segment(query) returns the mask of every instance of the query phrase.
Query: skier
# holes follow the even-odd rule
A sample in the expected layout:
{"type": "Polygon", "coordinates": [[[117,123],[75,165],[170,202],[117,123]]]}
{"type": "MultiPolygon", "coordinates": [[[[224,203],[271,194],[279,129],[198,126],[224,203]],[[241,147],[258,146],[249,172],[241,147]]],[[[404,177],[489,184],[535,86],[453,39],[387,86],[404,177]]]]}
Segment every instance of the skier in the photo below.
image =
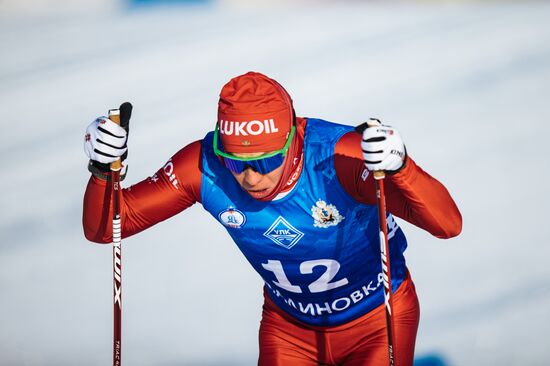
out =
{"type": "MultiPolygon", "coordinates": [[[[201,140],[190,143],[175,154],[152,176],[121,192],[122,236],[128,237],[175,215],[198,202],[224,226],[238,247],[265,282],[263,311],[259,332],[259,365],[388,365],[388,353],[376,200],[372,172],[379,169],[386,172],[387,225],[390,251],[396,345],[395,354],[399,366],[412,365],[419,318],[419,306],[414,285],[406,265],[403,253],[407,246],[405,236],[392,215],[399,217],[440,238],[449,238],[460,234],[462,223],[461,214],[444,186],[421,169],[409,155],[398,131],[375,120],[360,134],[351,127],[318,119],[296,117],[290,96],[279,83],[260,73],[250,72],[230,80],[221,90],[216,127],[201,140]]],[[[86,239],[99,243],[111,243],[108,164],[127,154],[127,131],[102,116],[88,125],[84,148],[90,160],[91,176],[84,196],[83,225],[86,239]]]]}

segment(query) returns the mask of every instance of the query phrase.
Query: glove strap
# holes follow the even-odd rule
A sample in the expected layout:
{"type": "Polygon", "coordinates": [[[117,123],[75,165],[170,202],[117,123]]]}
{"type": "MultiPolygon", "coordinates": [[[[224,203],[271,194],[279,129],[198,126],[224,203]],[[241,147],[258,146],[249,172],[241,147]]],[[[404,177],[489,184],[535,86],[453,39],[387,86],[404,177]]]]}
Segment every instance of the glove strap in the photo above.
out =
{"type": "MultiPolygon", "coordinates": [[[[89,160],[88,167],[88,171],[94,176],[102,180],[107,181],[111,181],[111,173],[110,169],[109,164],[104,164],[93,160],[89,160]]],[[[123,165],[120,176],[120,181],[124,180],[126,176],[127,170],[127,165],[123,165]]]]}

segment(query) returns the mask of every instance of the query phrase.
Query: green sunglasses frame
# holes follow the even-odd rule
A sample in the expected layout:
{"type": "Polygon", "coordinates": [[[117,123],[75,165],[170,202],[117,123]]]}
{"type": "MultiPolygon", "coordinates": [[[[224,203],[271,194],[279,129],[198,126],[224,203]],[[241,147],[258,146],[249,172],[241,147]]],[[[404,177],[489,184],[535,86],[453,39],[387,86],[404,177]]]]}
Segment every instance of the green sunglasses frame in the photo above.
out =
{"type": "Polygon", "coordinates": [[[295,133],[295,126],[293,125],[290,132],[286,143],[281,149],[261,155],[257,157],[238,157],[232,154],[226,153],[218,149],[218,136],[219,132],[218,128],[218,124],[216,122],[216,126],[214,132],[213,141],[213,145],[214,153],[218,156],[230,159],[241,161],[249,161],[258,160],[271,157],[280,154],[286,154],[289,148],[295,133]]]}

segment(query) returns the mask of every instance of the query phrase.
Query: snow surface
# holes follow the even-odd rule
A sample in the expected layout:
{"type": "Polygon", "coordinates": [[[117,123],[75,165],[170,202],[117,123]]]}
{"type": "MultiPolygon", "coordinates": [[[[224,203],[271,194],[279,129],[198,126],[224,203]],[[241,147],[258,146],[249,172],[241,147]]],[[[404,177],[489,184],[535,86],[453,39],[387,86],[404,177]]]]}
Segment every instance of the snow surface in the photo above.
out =
{"type": "MultiPolygon", "coordinates": [[[[550,357],[550,251],[548,138],[550,134],[550,5],[543,2],[434,3],[322,2],[272,7],[197,6],[138,9],[112,8],[107,12],[62,16],[2,18],[0,25],[0,108],[2,114],[0,140],[0,207],[0,365],[105,365],[111,362],[112,322],[111,249],[86,242],[81,229],[82,197],[88,177],[82,145],[85,127],[91,120],[127,99],[135,105],[131,128],[128,186],[152,174],[182,146],[201,137],[214,126],[218,91],[229,78],[250,70],[262,71],[280,81],[292,94],[298,114],[354,125],[374,115],[399,128],[415,161],[447,185],[462,211],[465,225],[461,236],[444,242],[401,221],[409,240],[408,261],[423,307],[416,354],[440,356],[449,365],[548,365],[550,357]]],[[[223,230],[199,205],[123,243],[123,360],[126,365],[253,365],[256,361],[262,283],[223,230]]]]}

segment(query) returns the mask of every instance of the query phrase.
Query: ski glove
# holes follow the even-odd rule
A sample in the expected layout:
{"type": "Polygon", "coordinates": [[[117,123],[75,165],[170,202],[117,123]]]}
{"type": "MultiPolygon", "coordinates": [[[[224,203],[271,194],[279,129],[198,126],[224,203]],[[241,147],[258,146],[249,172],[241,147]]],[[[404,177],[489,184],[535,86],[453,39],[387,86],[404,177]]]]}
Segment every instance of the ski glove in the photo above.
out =
{"type": "Polygon", "coordinates": [[[369,171],[382,170],[390,174],[398,171],[403,167],[406,157],[406,150],[402,139],[398,131],[390,126],[383,125],[378,119],[371,118],[361,130],[362,130],[362,141],[361,146],[365,165],[369,171]]]}
{"type": "Polygon", "coordinates": [[[93,121],[87,128],[85,137],[84,148],[87,155],[91,160],[105,164],[109,164],[121,158],[127,150],[126,142],[127,140],[127,134],[126,130],[110,120],[108,117],[102,116],[93,121]]]}
{"type": "MultiPolygon", "coordinates": [[[[110,180],[110,164],[120,158],[123,162],[127,156],[127,140],[128,130],[111,121],[108,117],[102,116],[93,121],[87,128],[84,141],[84,148],[86,155],[90,158],[88,166],[88,170],[95,176],[103,180],[110,180]]],[[[127,170],[127,165],[123,165],[120,175],[120,181],[125,178],[127,170]]]]}

